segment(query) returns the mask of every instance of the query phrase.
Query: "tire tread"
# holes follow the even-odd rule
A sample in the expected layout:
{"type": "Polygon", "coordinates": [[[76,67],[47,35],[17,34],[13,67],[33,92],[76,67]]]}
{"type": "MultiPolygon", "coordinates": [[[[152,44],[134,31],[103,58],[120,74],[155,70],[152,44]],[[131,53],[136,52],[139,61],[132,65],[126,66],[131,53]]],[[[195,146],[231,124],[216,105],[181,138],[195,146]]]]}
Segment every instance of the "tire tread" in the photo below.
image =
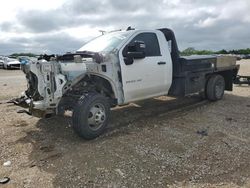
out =
{"type": "Polygon", "coordinates": [[[72,119],[73,123],[73,128],[76,133],[81,137],[88,140],[93,139],[99,136],[104,130],[107,125],[107,124],[109,117],[110,111],[110,107],[107,98],[100,94],[95,92],[90,92],[92,93],[87,93],[81,96],[78,101],[75,107],[74,107],[72,119]],[[96,131],[91,131],[86,124],[87,119],[86,118],[87,111],[90,105],[96,100],[102,101],[106,109],[106,121],[102,127],[100,127],[100,129],[96,131]]]}

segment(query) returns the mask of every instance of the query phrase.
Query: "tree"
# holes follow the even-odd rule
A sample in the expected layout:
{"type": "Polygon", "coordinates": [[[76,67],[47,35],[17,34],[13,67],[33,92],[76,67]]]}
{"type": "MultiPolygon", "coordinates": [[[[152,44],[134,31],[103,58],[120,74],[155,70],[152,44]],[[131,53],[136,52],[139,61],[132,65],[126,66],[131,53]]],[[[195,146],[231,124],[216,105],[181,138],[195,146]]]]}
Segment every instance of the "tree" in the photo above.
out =
{"type": "Polygon", "coordinates": [[[216,52],[216,54],[228,54],[228,52],[224,49],[221,50],[216,52]]]}
{"type": "Polygon", "coordinates": [[[196,52],[195,48],[191,47],[188,48],[181,52],[181,55],[183,55],[187,56],[195,54],[196,52]]]}

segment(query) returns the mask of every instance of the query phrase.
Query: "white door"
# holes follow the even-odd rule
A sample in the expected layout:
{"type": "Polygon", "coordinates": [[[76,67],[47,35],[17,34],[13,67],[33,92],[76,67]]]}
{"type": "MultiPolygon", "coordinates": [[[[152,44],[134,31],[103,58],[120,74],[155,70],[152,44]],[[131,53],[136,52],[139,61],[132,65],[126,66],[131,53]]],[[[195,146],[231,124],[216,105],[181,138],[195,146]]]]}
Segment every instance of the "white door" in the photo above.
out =
{"type": "Polygon", "coordinates": [[[172,82],[172,63],[170,53],[168,48],[168,44],[163,34],[159,31],[151,32],[140,32],[135,35],[132,40],[128,41],[127,44],[134,41],[143,41],[146,46],[145,51],[146,57],[142,59],[134,59],[134,63],[130,65],[126,65],[122,53],[123,48],[119,54],[120,61],[124,96],[125,100],[124,103],[153,97],[162,95],[167,94],[172,82]]]}

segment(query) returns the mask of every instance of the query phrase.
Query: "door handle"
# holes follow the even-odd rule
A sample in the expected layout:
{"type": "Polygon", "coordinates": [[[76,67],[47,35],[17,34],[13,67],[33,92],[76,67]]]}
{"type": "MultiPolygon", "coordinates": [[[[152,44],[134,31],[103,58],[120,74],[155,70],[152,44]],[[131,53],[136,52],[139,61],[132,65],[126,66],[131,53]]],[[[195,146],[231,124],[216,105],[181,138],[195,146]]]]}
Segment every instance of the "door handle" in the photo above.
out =
{"type": "Polygon", "coordinates": [[[162,65],[166,64],[166,62],[158,62],[158,65],[162,65]]]}

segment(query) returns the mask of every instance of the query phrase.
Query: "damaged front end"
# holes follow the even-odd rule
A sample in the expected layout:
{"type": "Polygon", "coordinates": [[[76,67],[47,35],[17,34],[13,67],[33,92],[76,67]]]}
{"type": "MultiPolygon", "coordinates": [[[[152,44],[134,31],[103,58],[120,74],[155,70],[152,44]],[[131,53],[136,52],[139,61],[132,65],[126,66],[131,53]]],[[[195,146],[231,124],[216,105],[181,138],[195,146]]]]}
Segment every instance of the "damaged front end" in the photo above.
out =
{"type": "MultiPolygon", "coordinates": [[[[82,79],[86,75],[87,69],[85,62],[83,62],[83,54],[67,54],[63,56],[44,56],[40,57],[37,61],[31,61],[27,60],[21,63],[21,70],[25,73],[28,84],[28,89],[24,92],[20,98],[10,101],[15,104],[28,109],[28,111],[23,110],[20,112],[25,112],[33,116],[40,117],[50,117],[54,115],[58,114],[58,106],[60,101],[65,93],[72,88],[72,86],[82,79]]],[[[91,55],[87,55],[87,57],[91,57],[91,55]]]]}

